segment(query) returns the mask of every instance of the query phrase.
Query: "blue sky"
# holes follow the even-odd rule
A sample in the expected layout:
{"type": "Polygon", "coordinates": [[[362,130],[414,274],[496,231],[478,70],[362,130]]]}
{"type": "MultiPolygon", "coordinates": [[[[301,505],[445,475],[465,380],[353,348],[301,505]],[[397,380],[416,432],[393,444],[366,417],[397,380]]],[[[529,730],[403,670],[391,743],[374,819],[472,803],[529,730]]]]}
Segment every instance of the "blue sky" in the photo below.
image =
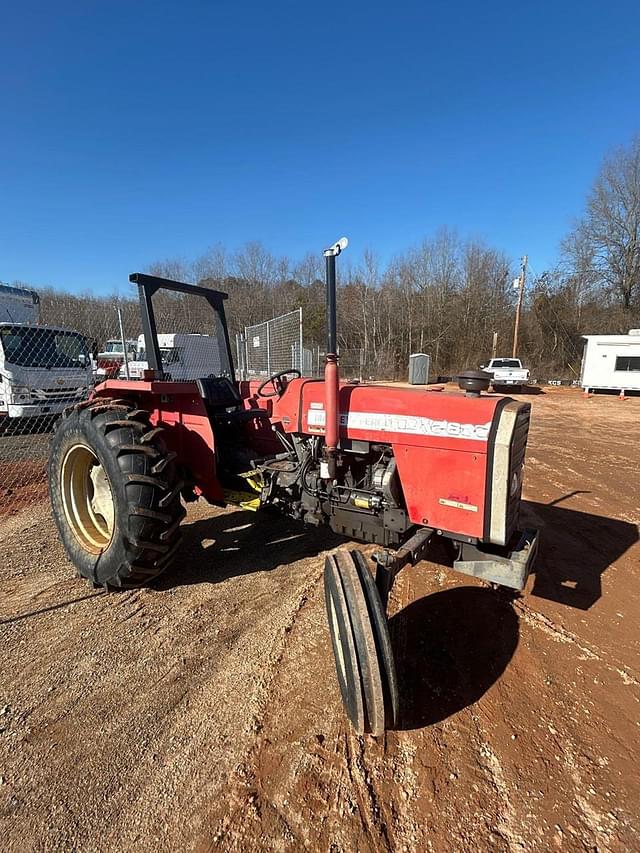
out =
{"type": "Polygon", "coordinates": [[[0,280],[99,291],[126,288],[127,273],[168,257],[192,258],[219,241],[233,249],[248,240],[261,240],[272,252],[300,256],[347,233],[353,261],[368,246],[384,260],[446,224],[503,249],[516,260],[526,251],[536,272],[554,264],[559,241],[580,209],[604,152],[640,131],[640,3],[573,0],[521,4],[501,2],[314,3],[294,2],[122,2],[118,0],[38,2],[4,2],[0,28],[0,280]]]}

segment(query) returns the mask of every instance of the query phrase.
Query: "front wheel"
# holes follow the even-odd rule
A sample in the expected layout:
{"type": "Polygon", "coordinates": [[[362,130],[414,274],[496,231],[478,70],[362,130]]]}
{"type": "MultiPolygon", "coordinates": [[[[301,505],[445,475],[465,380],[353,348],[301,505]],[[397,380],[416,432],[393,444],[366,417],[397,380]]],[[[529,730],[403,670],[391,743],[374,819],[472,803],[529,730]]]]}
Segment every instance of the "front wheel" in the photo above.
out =
{"type": "Polygon", "coordinates": [[[370,573],[362,552],[340,549],[326,558],[324,575],[326,608],[335,661],[337,678],[345,710],[357,734],[371,733],[375,736],[381,736],[386,728],[394,728],[398,720],[398,688],[394,659],[384,609],[374,580],[370,573]]]}
{"type": "Polygon", "coordinates": [[[80,575],[103,587],[132,588],[144,585],[167,568],[178,546],[180,537],[179,526],[184,514],[180,499],[181,484],[174,461],[175,454],[167,451],[161,437],[162,429],[150,426],[148,413],[125,401],[113,401],[97,398],[88,405],[82,404],[65,415],[58,424],[51,442],[48,472],[52,512],[65,549],[80,575]]]}

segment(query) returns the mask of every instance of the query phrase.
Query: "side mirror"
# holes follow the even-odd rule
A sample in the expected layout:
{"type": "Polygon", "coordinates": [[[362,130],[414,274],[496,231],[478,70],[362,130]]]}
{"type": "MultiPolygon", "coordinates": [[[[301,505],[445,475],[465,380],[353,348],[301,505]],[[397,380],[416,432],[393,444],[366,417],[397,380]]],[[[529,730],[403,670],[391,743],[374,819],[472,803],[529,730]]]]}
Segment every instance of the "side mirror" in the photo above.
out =
{"type": "Polygon", "coordinates": [[[486,368],[486,364],[481,364],[480,367],[481,370],[484,370],[486,368]]]}

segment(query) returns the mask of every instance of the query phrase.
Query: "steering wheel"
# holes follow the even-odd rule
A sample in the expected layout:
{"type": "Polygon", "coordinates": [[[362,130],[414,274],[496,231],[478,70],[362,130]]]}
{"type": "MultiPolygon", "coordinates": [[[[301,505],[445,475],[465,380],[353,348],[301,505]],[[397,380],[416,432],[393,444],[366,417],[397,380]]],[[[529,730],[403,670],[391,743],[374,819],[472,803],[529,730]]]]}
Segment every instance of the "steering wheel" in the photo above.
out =
{"type": "Polygon", "coordinates": [[[286,369],[273,374],[260,384],[257,390],[257,395],[263,398],[269,398],[277,396],[281,396],[286,386],[286,382],[281,381],[287,376],[295,378],[301,378],[301,372],[296,369],[286,369]],[[273,392],[265,392],[264,390],[269,384],[273,385],[273,392]]]}

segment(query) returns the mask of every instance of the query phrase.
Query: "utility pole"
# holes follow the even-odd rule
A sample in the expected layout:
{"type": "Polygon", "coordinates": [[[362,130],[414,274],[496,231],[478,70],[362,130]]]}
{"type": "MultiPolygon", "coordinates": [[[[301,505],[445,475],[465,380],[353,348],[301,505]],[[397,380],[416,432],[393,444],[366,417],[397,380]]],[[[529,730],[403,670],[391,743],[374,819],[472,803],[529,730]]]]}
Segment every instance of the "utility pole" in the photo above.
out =
{"type": "Polygon", "coordinates": [[[491,359],[495,359],[497,354],[498,331],[494,331],[493,334],[492,346],[491,355],[491,359]]]}
{"type": "Polygon", "coordinates": [[[518,282],[518,298],[516,310],[514,329],[512,357],[516,358],[518,350],[518,338],[520,323],[522,305],[525,285],[528,260],[528,256],[524,255],[521,260],[521,270],[518,282]]]}

